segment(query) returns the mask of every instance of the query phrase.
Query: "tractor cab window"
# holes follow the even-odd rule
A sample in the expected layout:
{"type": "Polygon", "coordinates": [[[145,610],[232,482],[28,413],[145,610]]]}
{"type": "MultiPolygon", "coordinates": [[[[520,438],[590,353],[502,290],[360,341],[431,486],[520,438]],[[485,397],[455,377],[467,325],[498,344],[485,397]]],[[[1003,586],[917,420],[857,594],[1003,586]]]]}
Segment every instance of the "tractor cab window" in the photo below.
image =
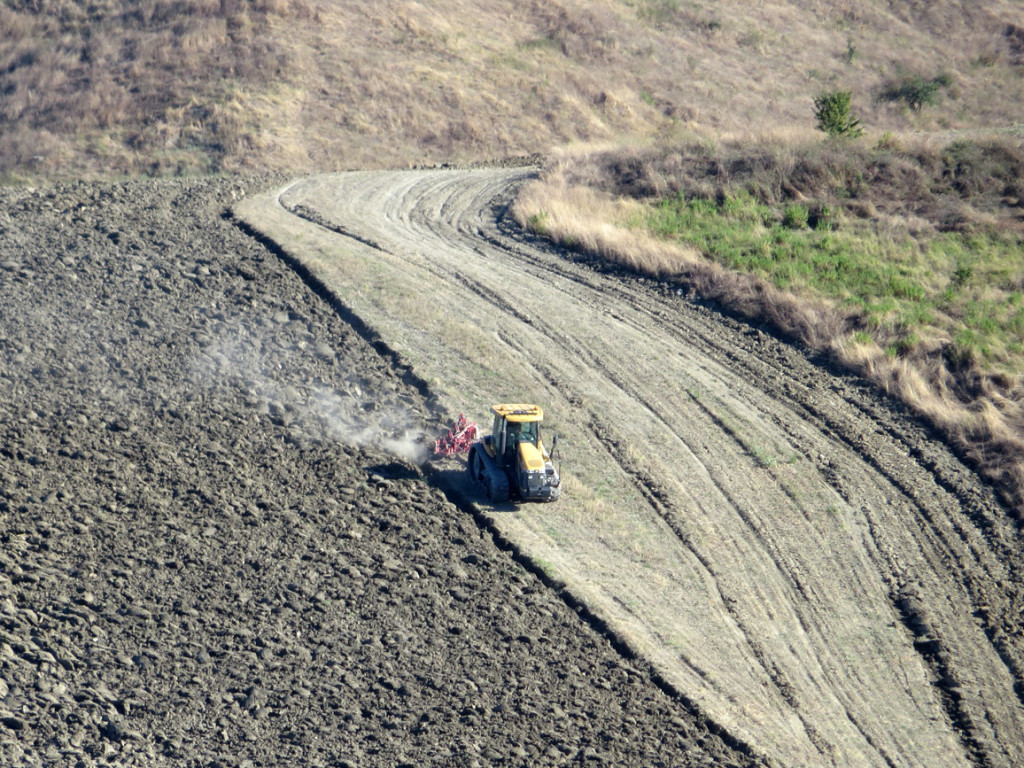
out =
{"type": "Polygon", "coordinates": [[[536,444],[538,439],[538,422],[510,422],[508,425],[508,444],[513,445],[523,441],[536,444]]]}

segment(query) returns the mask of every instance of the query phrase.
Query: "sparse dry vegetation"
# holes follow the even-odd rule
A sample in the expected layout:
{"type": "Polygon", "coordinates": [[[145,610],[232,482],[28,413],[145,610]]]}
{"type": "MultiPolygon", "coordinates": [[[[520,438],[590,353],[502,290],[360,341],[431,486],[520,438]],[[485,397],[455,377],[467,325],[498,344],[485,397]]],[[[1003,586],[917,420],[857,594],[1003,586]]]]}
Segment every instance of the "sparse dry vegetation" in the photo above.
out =
{"type": "Polygon", "coordinates": [[[282,75],[291,64],[283,46],[269,34],[273,19],[309,17],[311,10],[300,2],[281,0],[146,0],[130,3],[111,0],[85,5],[64,0],[9,2],[0,9],[0,135],[0,172],[10,175],[113,176],[134,173],[206,173],[240,166],[245,156],[257,148],[259,131],[251,105],[252,88],[282,75]]]}
{"type": "Polygon", "coordinates": [[[967,6],[943,0],[908,13],[905,4],[827,2],[768,4],[614,0],[388,2],[317,0],[105,0],[86,4],[60,0],[11,0],[0,7],[0,170],[7,181],[273,169],[298,172],[470,161],[536,153],[570,142],[672,139],[812,124],[812,98],[820,92],[851,91],[853,110],[866,127],[926,130],[1009,126],[1018,121],[1024,83],[1019,75],[1024,37],[1016,4],[1005,0],[967,6]],[[928,79],[947,72],[953,78],[940,105],[919,110],[879,98],[889,84],[917,73],[928,79]]]}

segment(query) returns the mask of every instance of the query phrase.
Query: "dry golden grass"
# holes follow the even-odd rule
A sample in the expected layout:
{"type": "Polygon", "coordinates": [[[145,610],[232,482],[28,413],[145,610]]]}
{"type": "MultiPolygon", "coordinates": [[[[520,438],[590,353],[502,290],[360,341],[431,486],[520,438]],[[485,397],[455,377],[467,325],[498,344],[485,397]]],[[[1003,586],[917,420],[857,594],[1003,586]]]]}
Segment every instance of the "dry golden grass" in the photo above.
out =
{"type": "Polygon", "coordinates": [[[968,5],[939,0],[911,15],[888,3],[777,3],[574,0],[392,2],[315,0],[104,0],[88,4],[51,0],[4,3],[0,17],[0,174],[17,178],[271,169],[297,172],[478,160],[537,153],[567,143],[706,135],[751,135],[811,128],[813,95],[839,86],[855,93],[854,108],[868,126],[879,131],[958,129],[1013,125],[1024,97],[1019,6],[1007,0],[968,5]],[[907,72],[930,76],[950,70],[956,82],[940,108],[915,113],[874,98],[887,80],[907,72]],[[252,118],[225,122],[214,108],[237,97],[252,118]],[[184,126],[173,117],[192,102],[204,109],[184,126]]]}
{"type": "MultiPolygon", "coordinates": [[[[826,345],[841,334],[846,325],[841,313],[822,302],[791,296],[755,278],[725,269],[693,248],[683,247],[658,239],[628,224],[638,211],[639,205],[625,197],[616,197],[587,185],[575,171],[585,167],[583,175],[596,183],[599,172],[582,160],[590,151],[564,151],[542,178],[526,186],[517,197],[512,212],[520,223],[544,234],[562,244],[600,257],[634,271],[658,277],[684,278],[702,297],[720,301],[746,316],[765,320],[789,335],[817,349],[826,345]]],[[[645,187],[664,193],[669,193],[670,181],[656,171],[643,179],[645,187]]]]}
{"type": "Polygon", "coordinates": [[[849,348],[839,348],[839,358],[865,374],[938,427],[976,463],[1005,493],[1020,515],[1024,489],[1024,403],[1019,385],[1014,388],[998,387],[989,379],[973,373],[974,383],[981,391],[970,397],[963,381],[959,380],[937,361],[923,366],[919,363],[888,358],[879,348],[874,354],[850,353],[849,348]]]}
{"type": "Polygon", "coordinates": [[[513,208],[517,216],[525,223],[532,219],[533,226],[559,242],[575,245],[583,250],[631,268],[657,275],[676,274],[697,264],[703,257],[694,249],[685,249],[662,242],[640,231],[627,228],[614,223],[627,220],[636,206],[625,200],[614,201],[589,187],[567,186],[564,177],[556,176],[528,185],[518,196],[513,208]]]}

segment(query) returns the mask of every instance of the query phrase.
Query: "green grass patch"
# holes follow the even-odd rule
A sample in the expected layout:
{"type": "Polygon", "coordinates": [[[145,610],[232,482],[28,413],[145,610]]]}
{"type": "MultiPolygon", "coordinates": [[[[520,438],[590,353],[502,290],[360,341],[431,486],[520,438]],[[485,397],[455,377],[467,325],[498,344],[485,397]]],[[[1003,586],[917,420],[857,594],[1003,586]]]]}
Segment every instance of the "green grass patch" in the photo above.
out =
{"type": "Polygon", "coordinates": [[[956,344],[962,356],[1012,374],[1024,371],[1020,351],[1024,346],[1024,240],[1003,231],[947,232],[914,237],[883,232],[869,222],[843,217],[833,206],[798,203],[765,204],[746,191],[713,199],[678,194],[649,205],[640,218],[630,223],[662,238],[695,247],[731,269],[756,275],[781,289],[809,297],[829,299],[839,305],[853,308],[862,316],[863,324],[891,355],[910,355],[926,338],[944,338],[956,344]]]}
{"type": "Polygon", "coordinates": [[[548,234],[549,222],[550,217],[547,213],[542,211],[534,214],[529,217],[527,224],[530,231],[543,236],[548,234]]]}

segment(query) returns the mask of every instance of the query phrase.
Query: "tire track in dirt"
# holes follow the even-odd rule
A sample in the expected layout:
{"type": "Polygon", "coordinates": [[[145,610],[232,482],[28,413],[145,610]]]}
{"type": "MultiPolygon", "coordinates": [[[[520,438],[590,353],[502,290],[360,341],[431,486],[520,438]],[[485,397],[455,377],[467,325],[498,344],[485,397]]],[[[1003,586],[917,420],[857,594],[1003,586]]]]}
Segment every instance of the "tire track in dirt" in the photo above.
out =
{"type": "Polygon", "coordinates": [[[647,656],[669,683],[739,738],[790,764],[881,765],[1012,765],[1022,759],[1021,656],[1017,537],[990,493],[943,448],[856,383],[830,376],[763,334],[687,303],[668,286],[619,280],[536,247],[500,220],[510,190],[530,175],[521,171],[347,174],[305,180],[238,213],[298,258],[407,361],[451,412],[485,413],[486,403],[526,391],[545,401],[570,443],[576,486],[553,508],[484,510],[499,531],[560,579],[633,647],[647,656]],[[320,225],[287,214],[278,200],[320,225]]]}
{"type": "MultiPolygon", "coordinates": [[[[926,639],[918,644],[918,648],[933,649],[921,651],[937,669],[940,683],[949,680],[955,673],[946,662],[949,653],[941,651],[942,642],[932,637],[928,637],[926,633],[926,639]]],[[[862,441],[858,442],[851,439],[846,429],[833,429],[834,434],[845,442],[853,449],[863,453],[865,457],[881,472],[887,475],[891,481],[900,486],[903,493],[910,495],[914,492],[898,474],[888,472],[884,463],[875,461],[869,446],[865,446],[862,441]]],[[[730,359],[739,363],[749,370],[759,366],[767,368],[757,356],[747,356],[741,357],[734,354],[720,344],[716,344],[712,336],[708,335],[701,338],[704,343],[715,348],[719,353],[727,355],[730,359]]],[[[949,696],[947,691],[947,706],[951,717],[965,727],[965,733],[969,730],[970,722],[959,709],[956,694],[949,696]]],[[[834,419],[830,419],[827,411],[813,407],[813,403],[801,402],[799,403],[810,417],[812,415],[823,423],[831,422],[833,427],[837,426],[834,419]]],[[[913,630],[918,626],[915,636],[922,637],[919,627],[920,623],[911,612],[911,616],[904,615],[904,622],[913,630]]],[[[984,762],[983,753],[969,736],[964,738],[969,749],[977,755],[980,762],[984,762]]],[[[1018,665],[1006,655],[1001,653],[1005,662],[1020,677],[1018,665]]],[[[893,600],[899,604],[905,603],[905,598],[900,594],[896,594],[893,600]]],[[[954,526],[955,530],[964,540],[964,544],[968,543],[963,535],[963,529],[959,526],[954,526]]],[[[630,291],[626,289],[619,292],[620,296],[630,300],[630,291]]],[[[725,423],[715,419],[725,432],[732,432],[725,423]]],[[[786,430],[786,424],[780,419],[776,419],[780,427],[786,430]]],[[[947,552],[944,559],[953,562],[952,553],[947,552]]],[[[681,331],[678,335],[680,342],[687,341],[681,331]]],[[[707,410],[708,417],[714,419],[714,415],[711,411],[707,410]]],[[[801,585],[796,581],[796,588],[803,593],[801,585]]],[[[1020,686],[1015,686],[1019,697],[1021,691],[1020,686]]],[[[1004,546],[1003,551],[1004,555],[1010,554],[1004,546]]],[[[692,324],[685,329],[692,332],[692,324]]],[[[841,483],[836,483],[837,488],[842,489],[841,483]]],[[[943,543],[933,544],[941,548],[943,543]]],[[[733,433],[734,437],[739,441],[739,436],[733,433]]],[[[945,684],[946,690],[952,686],[945,684]]],[[[969,574],[963,574],[966,580],[969,574]]],[[[850,493],[845,493],[848,498],[850,493]]],[[[640,399],[640,395],[634,394],[640,399]]],[[[901,613],[907,613],[901,609],[901,613]]]]}
{"type": "MultiPolygon", "coordinates": [[[[936,450],[927,446],[923,449],[913,442],[928,430],[911,422],[898,425],[889,423],[884,431],[892,441],[918,459],[944,489],[957,497],[966,497],[963,507],[979,530],[989,532],[1006,525],[1003,512],[987,490],[982,494],[975,487],[964,493],[965,468],[947,456],[928,455],[936,450]],[[978,495],[985,495],[985,504],[977,504],[978,495]],[[999,519],[993,520],[992,508],[999,519]]],[[[787,382],[785,389],[787,399],[803,416],[848,445],[891,481],[907,497],[916,497],[917,491],[911,482],[878,457],[877,441],[867,440],[850,425],[852,419],[842,419],[807,396],[811,389],[802,385],[791,386],[787,382]]],[[[965,719],[959,709],[954,670],[946,663],[948,652],[942,650],[943,643],[933,637],[926,637],[917,645],[922,652],[936,670],[940,685],[945,689],[951,717],[963,723],[965,719]]],[[[1019,647],[1008,647],[1004,635],[992,626],[1011,625],[1019,614],[1020,594],[1016,588],[1001,612],[1001,620],[987,625],[986,632],[1004,662],[1018,680],[1023,678],[1019,647]]],[[[700,335],[701,342],[750,372],[767,389],[771,389],[772,367],[756,355],[739,355],[716,341],[714,334],[700,335]]],[[[946,542],[942,529],[951,527],[965,547],[972,552],[971,533],[961,524],[944,520],[944,525],[936,525],[923,505],[915,510],[924,517],[936,540],[933,545],[946,550],[943,559],[950,563],[958,562],[957,546],[946,542]]],[[[865,418],[873,419],[879,408],[873,401],[879,396],[861,385],[844,383],[831,388],[845,392],[855,391],[851,402],[865,418]]],[[[1019,572],[1019,549],[1012,546],[1019,540],[1015,535],[1009,543],[1005,537],[989,538],[985,543],[995,549],[996,561],[1011,567],[1011,573],[1019,572]]],[[[984,581],[999,580],[1004,574],[987,572],[981,584],[967,569],[959,574],[970,588],[973,600],[984,606],[987,602],[984,581]]],[[[693,324],[688,324],[676,333],[681,343],[692,343],[693,324]]],[[[852,494],[832,472],[834,486],[850,501],[852,494]]],[[[620,298],[633,303],[637,295],[627,287],[617,292],[620,298]]],[[[795,438],[796,432],[787,422],[775,416],[778,426],[795,438]]],[[[507,242],[522,236],[509,227],[502,227],[507,242]]],[[[758,338],[758,345],[764,342],[762,331],[746,330],[744,336],[758,338]]],[[[912,614],[902,619],[912,630],[921,624],[912,614]]],[[[1018,700],[1024,701],[1024,686],[1016,685],[1015,690],[1018,700]]],[[[899,607],[905,600],[898,592],[892,599],[899,607]]],[[[724,431],[730,431],[727,424],[717,420],[724,431]]],[[[900,404],[890,403],[889,407],[899,410],[900,404]]],[[[714,419],[714,414],[708,409],[707,416],[714,419]]],[[[665,317],[655,309],[654,315],[665,317]]]]}
{"type": "MultiPolygon", "coordinates": [[[[600,413],[583,408],[591,439],[600,443],[632,480],[637,489],[678,540],[695,558],[712,578],[716,578],[714,562],[706,558],[695,548],[680,521],[681,515],[656,478],[645,472],[621,448],[621,443],[608,435],[613,434],[613,426],[602,422],[600,413]]],[[[804,717],[793,695],[792,685],[781,670],[774,664],[754,634],[745,628],[742,616],[729,601],[719,594],[722,606],[744,637],[751,654],[778,690],[780,695],[793,709],[817,749],[824,751],[828,747],[817,733],[812,723],[804,717]]],[[[656,404],[648,401],[646,393],[602,366],[600,359],[591,355],[583,347],[567,347],[567,351],[574,353],[594,371],[604,376],[613,385],[647,409],[651,419],[658,420],[656,404]]],[[[796,592],[803,594],[804,590],[798,579],[793,578],[780,562],[779,577],[785,581],[789,581],[796,592]]],[[[710,409],[702,408],[709,418],[720,425],[724,433],[731,434],[738,446],[743,446],[742,441],[718,419],[710,409]]],[[[726,496],[736,514],[742,517],[751,529],[756,529],[755,525],[743,515],[742,506],[726,496]]],[[[542,322],[532,321],[533,326],[545,333],[550,339],[555,340],[554,330],[542,322]]],[[[505,302],[489,297],[489,291],[479,290],[480,295],[485,296],[497,306],[504,306],[505,302]]],[[[562,386],[563,390],[572,395],[571,387],[562,386]]],[[[543,364],[535,363],[539,369],[544,369],[543,364]]]]}
{"type": "MultiPolygon", "coordinates": [[[[808,398],[797,397],[790,400],[806,417],[856,451],[880,473],[884,475],[908,498],[916,496],[917,492],[911,480],[897,472],[879,454],[893,451],[890,446],[880,451],[877,440],[867,440],[861,435],[855,435],[849,420],[820,407],[808,398]]],[[[925,506],[917,505],[914,512],[922,517],[922,525],[933,539],[931,545],[942,552],[942,559],[953,566],[963,558],[957,552],[962,548],[972,551],[971,534],[963,525],[943,517],[943,524],[937,524],[925,506]],[[950,542],[942,531],[950,527],[958,540],[950,542]]],[[[890,426],[886,431],[890,440],[913,455],[922,456],[926,453],[909,442],[906,431],[890,426]]],[[[997,562],[1012,564],[1020,560],[1003,539],[989,539],[986,544],[995,545],[997,562]]],[[[985,603],[983,586],[965,569],[959,575],[970,588],[975,602],[985,603]]],[[[994,522],[975,504],[964,504],[981,530],[991,530],[994,522]]],[[[754,372],[761,361],[756,357],[732,355],[733,360],[764,382],[769,378],[754,372]]],[[[942,660],[946,653],[924,653],[937,668],[940,681],[947,678],[953,673],[942,660]]],[[[1021,677],[1019,659],[998,643],[994,643],[1008,666],[1017,678],[1021,677]]],[[[961,467],[954,471],[952,481],[937,473],[936,480],[948,491],[957,492],[963,471],[961,467]]],[[[833,484],[850,502],[853,495],[833,472],[833,484]]],[[[938,470],[946,469],[932,456],[924,460],[926,468],[938,470]]],[[[777,425],[795,438],[797,433],[786,421],[776,418],[777,425]]],[[[924,646],[941,648],[942,642],[931,637],[923,642],[924,646]]],[[[1002,574],[985,573],[987,579],[999,579],[1002,574]]],[[[913,628],[915,621],[912,616],[903,621],[913,628]]],[[[729,353],[709,339],[704,339],[724,353],[729,353]]],[[[904,600],[900,594],[895,594],[893,600],[898,604],[904,600]]],[[[802,387],[795,391],[797,395],[808,390],[802,387]]],[[[1018,685],[1016,692],[1019,700],[1022,692],[1018,685]]],[[[723,429],[728,431],[727,425],[719,421],[723,429]]]]}
{"type": "MultiPolygon", "coordinates": [[[[603,436],[608,435],[609,427],[601,424],[599,415],[589,411],[592,438],[603,443],[608,451],[631,478],[648,503],[677,538],[680,544],[688,550],[712,578],[717,578],[715,565],[710,559],[703,557],[698,549],[693,546],[691,538],[679,521],[680,515],[658,481],[638,467],[621,451],[618,443],[603,436]]],[[[820,738],[813,724],[803,716],[793,695],[792,686],[781,671],[772,662],[753,634],[744,628],[743,617],[725,596],[718,592],[716,596],[736,627],[742,632],[752,655],[778,690],[781,697],[796,713],[815,746],[822,751],[827,750],[827,744],[820,738]]],[[[803,592],[798,581],[792,585],[799,592],[803,592]]],[[[780,569],[782,578],[788,578],[784,569],[780,569]]],[[[741,509],[736,505],[735,511],[741,514],[741,509]]]]}

